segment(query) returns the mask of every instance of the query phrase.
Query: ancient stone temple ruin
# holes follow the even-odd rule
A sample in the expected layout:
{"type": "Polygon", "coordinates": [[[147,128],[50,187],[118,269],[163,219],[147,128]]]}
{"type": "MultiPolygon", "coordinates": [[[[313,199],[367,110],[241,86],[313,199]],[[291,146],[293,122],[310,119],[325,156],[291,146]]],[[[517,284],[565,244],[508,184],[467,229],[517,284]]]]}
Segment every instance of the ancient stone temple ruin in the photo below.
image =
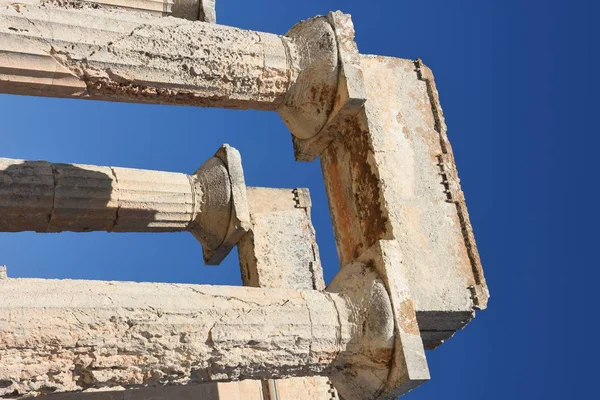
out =
{"type": "Polygon", "coordinates": [[[201,243],[206,264],[217,264],[237,245],[244,287],[93,281],[12,279],[4,267],[0,271],[0,398],[39,396],[50,399],[346,399],[395,399],[430,379],[425,350],[434,349],[469,323],[476,309],[485,309],[489,296],[431,70],[419,61],[359,54],[350,16],[337,11],[298,23],[284,36],[217,25],[213,0],[0,0],[0,93],[112,101],[276,111],[288,126],[297,161],[321,161],[340,262],[339,274],[326,288],[310,214],[311,200],[307,190],[246,187],[240,152],[225,144],[191,174],[0,158],[0,231],[9,232],[157,232],[188,231],[201,243]]]}

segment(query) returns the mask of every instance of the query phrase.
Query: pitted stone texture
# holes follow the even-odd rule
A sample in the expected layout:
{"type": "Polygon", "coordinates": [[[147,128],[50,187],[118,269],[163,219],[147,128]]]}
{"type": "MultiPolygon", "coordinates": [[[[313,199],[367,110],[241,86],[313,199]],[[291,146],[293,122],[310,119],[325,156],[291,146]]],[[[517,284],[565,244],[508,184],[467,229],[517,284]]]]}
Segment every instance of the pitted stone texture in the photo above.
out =
{"type": "MultiPolygon", "coordinates": [[[[242,278],[245,286],[272,288],[286,288],[315,290],[323,290],[325,286],[314,229],[310,217],[311,201],[308,189],[279,189],[249,187],[247,193],[252,225],[251,229],[239,243],[238,248],[242,278]]],[[[327,377],[309,377],[280,380],[256,381],[255,385],[264,387],[268,399],[285,400],[307,400],[320,399],[327,400],[336,399],[337,393],[327,377]]]]}
{"type": "Polygon", "coordinates": [[[250,231],[239,243],[239,253],[244,285],[256,287],[284,287],[298,289],[324,290],[323,273],[313,227],[310,218],[310,204],[306,204],[307,189],[277,189],[252,187],[247,192],[252,224],[250,231]],[[305,206],[299,206],[302,201],[305,206]]]}
{"type": "Polygon", "coordinates": [[[191,20],[197,20],[215,23],[215,0],[0,0],[0,4],[39,5],[44,5],[44,7],[71,8],[77,9],[86,8],[113,8],[123,10],[130,12],[144,13],[158,17],[169,16],[191,20]]]}
{"type": "MultiPolygon", "coordinates": [[[[445,331],[461,329],[471,318],[475,307],[483,308],[487,294],[484,280],[471,255],[476,249],[474,242],[464,235],[472,231],[464,212],[448,196],[449,186],[456,193],[460,192],[453,160],[443,154],[451,154],[436,93],[430,75],[425,80],[414,61],[374,56],[362,56],[362,65],[368,98],[364,113],[347,122],[346,126],[321,157],[340,259],[344,265],[357,259],[380,240],[396,242],[400,247],[400,263],[406,274],[419,323],[429,331],[445,331]],[[439,161],[440,154],[445,159],[451,160],[447,166],[439,161]],[[449,175],[444,173],[445,168],[454,171],[449,175]],[[482,298],[474,293],[484,293],[482,298]],[[347,218],[348,214],[359,218],[347,218]]],[[[462,198],[461,194],[453,194],[454,198],[462,198]]]]}
{"type": "Polygon", "coordinates": [[[343,360],[352,358],[351,352],[361,352],[361,337],[350,338],[350,333],[361,330],[352,326],[365,318],[350,313],[351,299],[339,295],[313,291],[164,284],[85,281],[53,281],[30,279],[5,279],[0,282],[0,382],[0,396],[36,394],[116,386],[172,385],[198,383],[210,380],[272,379],[337,373],[347,367],[343,360]]]}
{"type": "MultiPolygon", "coordinates": [[[[60,393],[35,397],[39,400],[269,400],[266,396],[261,385],[256,385],[254,381],[240,381],[242,382],[220,383],[213,382],[194,385],[157,387],[130,389],[121,388],[97,389],[99,390],[90,389],[83,392],[71,393],[60,393]]],[[[311,400],[316,399],[314,396],[311,400]]]]}
{"type": "Polygon", "coordinates": [[[104,100],[219,107],[246,109],[274,110],[283,102],[286,92],[298,74],[299,54],[291,40],[280,36],[176,18],[154,18],[148,14],[127,12],[116,10],[87,8],[83,10],[59,8],[48,6],[21,6],[0,4],[0,65],[3,71],[0,75],[0,93],[85,98],[104,100]]]}
{"type": "MultiPolygon", "coordinates": [[[[350,15],[337,11],[328,14],[327,21],[331,24],[335,37],[338,55],[338,77],[336,81],[331,80],[327,87],[336,95],[330,105],[331,111],[325,116],[319,113],[320,131],[311,137],[292,131],[295,157],[299,161],[312,161],[319,156],[329,145],[334,138],[342,131],[347,119],[356,116],[362,109],[366,100],[366,95],[364,87],[360,57],[354,38],[355,34],[353,23],[350,15]]],[[[292,129],[306,129],[301,126],[293,126],[287,125],[292,129]]]]}
{"type": "Polygon", "coordinates": [[[319,133],[325,124],[333,106],[337,91],[339,71],[338,58],[338,51],[335,33],[327,17],[318,16],[297,24],[286,34],[297,46],[300,55],[299,74],[297,80],[290,88],[282,105],[277,111],[294,136],[303,139],[310,139],[319,133]]]}

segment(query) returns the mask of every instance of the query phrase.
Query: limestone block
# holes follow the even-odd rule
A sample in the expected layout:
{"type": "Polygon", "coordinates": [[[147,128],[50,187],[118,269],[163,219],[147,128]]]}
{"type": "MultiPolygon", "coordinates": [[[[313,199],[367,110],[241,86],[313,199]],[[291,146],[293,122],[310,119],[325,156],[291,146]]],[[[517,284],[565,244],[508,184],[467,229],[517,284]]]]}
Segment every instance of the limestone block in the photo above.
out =
{"type": "Polygon", "coordinates": [[[294,378],[282,379],[277,381],[277,397],[272,396],[270,399],[291,400],[340,400],[337,392],[329,380],[329,379],[322,377],[310,377],[306,378],[302,377],[300,378],[294,378]]]}
{"type": "Polygon", "coordinates": [[[311,200],[306,189],[277,189],[252,187],[247,190],[248,202],[250,207],[251,227],[250,232],[239,242],[239,254],[243,281],[246,286],[261,287],[285,287],[299,289],[324,290],[323,274],[314,231],[310,218],[310,205],[305,199],[311,200]]]}
{"type": "Polygon", "coordinates": [[[216,11],[215,0],[199,0],[199,9],[198,20],[211,23],[216,23],[216,11]]]}
{"type": "MultiPolygon", "coordinates": [[[[485,308],[488,294],[457,174],[431,72],[419,62],[376,56],[362,56],[362,66],[368,99],[363,115],[348,121],[345,128],[323,154],[321,160],[328,193],[339,256],[343,266],[359,258],[380,241],[394,241],[400,255],[395,268],[404,271],[420,327],[431,336],[434,331],[456,331],[470,321],[476,308],[485,308]]],[[[429,349],[434,343],[425,343],[429,349]]]]}

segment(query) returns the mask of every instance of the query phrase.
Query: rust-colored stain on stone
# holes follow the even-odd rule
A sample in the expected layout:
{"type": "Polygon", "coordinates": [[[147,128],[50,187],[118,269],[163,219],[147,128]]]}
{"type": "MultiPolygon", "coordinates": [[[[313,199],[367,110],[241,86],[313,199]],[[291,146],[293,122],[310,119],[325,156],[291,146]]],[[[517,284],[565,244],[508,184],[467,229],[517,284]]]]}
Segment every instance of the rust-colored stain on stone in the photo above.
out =
{"type": "Polygon", "coordinates": [[[369,163],[373,150],[369,143],[368,134],[359,118],[366,118],[364,111],[357,116],[345,120],[343,134],[326,150],[323,160],[325,179],[331,189],[330,200],[336,228],[340,231],[337,236],[342,248],[342,264],[347,263],[356,259],[367,249],[387,235],[389,228],[388,218],[381,206],[382,197],[379,179],[369,163]],[[343,169],[339,163],[340,157],[349,162],[343,169]]]}
{"type": "Polygon", "coordinates": [[[349,130],[345,134],[346,151],[350,154],[352,180],[355,202],[361,224],[363,239],[367,249],[379,240],[385,237],[388,230],[388,219],[381,205],[383,201],[379,177],[370,165],[369,160],[374,152],[369,142],[369,136],[359,119],[363,112],[353,121],[348,123],[349,130]]]}
{"type": "Polygon", "coordinates": [[[338,147],[339,140],[331,144],[322,156],[323,172],[326,177],[326,187],[328,191],[329,204],[332,209],[331,215],[334,222],[334,227],[336,239],[338,243],[338,249],[341,263],[343,265],[357,258],[363,246],[359,238],[356,237],[354,226],[355,217],[354,208],[348,201],[345,178],[348,175],[342,173],[337,152],[342,150],[338,147]]]}
{"type": "Polygon", "coordinates": [[[400,304],[397,309],[399,313],[398,317],[400,321],[401,325],[401,329],[406,333],[414,335],[419,335],[420,333],[416,317],[413,301],[409,299],[407,299],[400,304]]]}

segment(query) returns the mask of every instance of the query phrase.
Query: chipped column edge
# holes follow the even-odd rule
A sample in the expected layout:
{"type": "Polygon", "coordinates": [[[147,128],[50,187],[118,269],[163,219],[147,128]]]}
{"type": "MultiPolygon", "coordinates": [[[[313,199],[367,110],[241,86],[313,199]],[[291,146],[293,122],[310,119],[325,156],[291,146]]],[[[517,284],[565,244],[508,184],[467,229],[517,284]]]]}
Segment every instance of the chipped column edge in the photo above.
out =
{"type": "Polygon", "coordinates": [[[214,156],[222,160],[228,170],[231,187],[231,202],[232,212],[226,236],[220,246],[214,250],[204,249],[204,257],[206,265],[217,265],[226,257],[233,248],[251,228],[251,223],[245,182],[242,164],[241,156],[238,150],[226,144],[225,143],[217,152],[214,156]]]}
{"type": "Polygon", "coordinates": [[[212,23],[216,23],[216,3],[215,5],[216,0],[199,0],[199,11],[198,20],[203,22],[212,23]]]}
{"type": "Polygon", "coordinates": [[[421,59],[416,59],[414,63],[418,79],[424,81],[427,86],[427,90],[434,116],[435,129],[440,136],[440,142],[443,154],[438,155],[438,159],[440,170],[446,190],[447,202],[455,204],[460,222],[461,230],[470,262],[475,284],[471,289],[475,309],[486,309],[490,295],[484,275],[481,261],[469,216],[465,196],[462,190],[451,145],[447,135],[447,127],[443,114],[438,92],[432,70],[424,64],[421,59]]]}
{"type": "Polygon", "coordinates": [[[316,231],[312,222],[311,210],[312,206],[312,201],[309,188],[293,188],[294,200],[296,204],[296,208],[304,209],[309,225],[313,239],[311,244],[312,248],[313,258],[312,265],[310,265],[313,281],[313,289],[321,291],[325,290],[324,273],[320,257],[320,253],[316,237],[316,231]]]}
{"type": "Polygon", "coordinates": [[[295,156],[297,161],[312,161],[322,153],[340,131],[339,126],[346,123],[347,119],[358,114],[363,107],[367,98],[358,48],[355,42],[355,31],[351,16],[340,11],[328,13],[327,19],[332,26],[336,37],[338,49],[339,75],[336,100],[325,125],[315,137],[308,139],[300,139],[292,135],[295,156]]]}

